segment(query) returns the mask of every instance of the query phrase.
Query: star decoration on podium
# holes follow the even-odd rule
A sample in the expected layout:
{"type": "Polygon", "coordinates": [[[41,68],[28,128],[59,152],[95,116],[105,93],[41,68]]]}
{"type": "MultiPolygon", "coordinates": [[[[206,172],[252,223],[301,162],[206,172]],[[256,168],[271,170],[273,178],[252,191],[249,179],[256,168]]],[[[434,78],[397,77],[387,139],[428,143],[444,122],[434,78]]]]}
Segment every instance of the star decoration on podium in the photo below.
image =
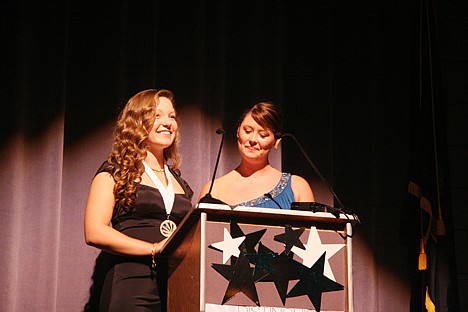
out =
{"type": "Polygon", "coordinates": [[[247,257],[254,266],[254,274],[262,272],[266,273],[271,274],[275,273],[272,263],[278,254],[266,247],[259,241],[258,253],[246,253],[247,257]]]}
{"type": "Polygon", "coordinates": [[[292,259],[291,255],[286,255],[285,251],[284,251],[275,257],[272,261],[271,266],[273,270],[271,273],[260,280],[260,282],[274,282],[277,292],[284,306],[285,305],[287,292],[288,290],[290,280],[299,280],[299,275],[293,265],[292,259]]]}
{"type": "Polygon", "coordinates": [[[300,277],[299,281],[298,281],[287,295],[287,298],[295,297],[305,295],[307,295],[317,311],[319,312],[321,307],[321,297],[323,292],[328,292],[332,291],[343,290],[344,286],[330,279],[323,274],[325,259],[325,251],[313,266],[309,268],[298,262],[293,260],[297,271],[300,277]]]}
{"type": "Polygon", "coordinates": [[[274,238],[275,241],[281,242],[285,244],[285,252],[287,256],[291,250],[293,246],[297,246],[298,248],[305,249],[304,245],[303,244],[300,240],[300,236],[301,236],[305,229],[306,228],[300,228],[294,231],[290,225],[285,225],[285,233],[276,235],[274,238]]]}
{"type": "Polygon", "coordinates": [[[224,240],[220,242],[214,243],[209,246],[210,247],[223,252],[223,263],[225,263],[229,260],[231,256],[238,257],[240,253],[240,249],[239,248],[244,240],[245,240],[245,237],[241,237],[233,238],[229,232],[225,227],[224,230],[224,240]]]}
{"type": "Polygon", "coordinates": [[[212,264],[212,267],[225,278],[229,281],[222,303],[223,305],[238,294],[243,293],[258,306],[260,305],[256,288],[254,284],[268,274],[268,273],[264,271],[259,273],[254,273],[254,269],[250,267],[249,260],[242,252],[234,265],[212,264]]]}
{"type": "Polygon", "coordinates": [[[345,288],[335,281],[328,260],[332,256],[344,246],[344,244],[322,244],[315,227],[311,228],[306,246],[301,242],[300,237],[306,228],[292,229],[291,225],[286,225],[283,234],[274,235],[273,241],[284,243],[284,250],[279,254],[265,246],[260,240],[266,232],[266,228],[246,235],[235,221],[231,221],[230,232],[224,227],[224,241],[211,244],[209,247],[223,252],[223,264],[212,263],[212,268],[229,281],[222,302],[224,304],[240,293],[244,294],[259,307],[260,305],[256,287],[256,282],[274,282],[278,294],[285,307],[287,298],[307,295],[316,309],[320,312],[322,292],[342,290],[345,288]],[[298,281],[288,293],[289,283],[294,280],[298,281]],[[293,259],[295,254],[303,259],[303,264],[293,259]],[[254,249],[258,244],[258,251],[254,249]],[[230,258],[230,264],[226,264],[230,258]]]}
{"type": "Polygon", "coordinates": [[[237,223],[237,222],[231,220],[230,225],[230,230],[232,238],[245,237],[245,239],[239,248],[241,252],[248,253],[255,253],[255,247],[258,243],[266,231],[266,229],[264,229],[254,232],[248,234],[244,234],[244,233],[237,223]]]}
{"type": "Polygon", "coordinates": [[[303,260],[302,264],[310,268],[322,255],[325,251],[325,260],[324,275],[333,280],[336,281],[332,270],[329,261],[329,259],[345,246],[345,244],[322,244],[317,230],[314,226],[310,228],[308,240],[305,246],[305,249],[301,249],[293,246],[291,251],[303,260]]]}

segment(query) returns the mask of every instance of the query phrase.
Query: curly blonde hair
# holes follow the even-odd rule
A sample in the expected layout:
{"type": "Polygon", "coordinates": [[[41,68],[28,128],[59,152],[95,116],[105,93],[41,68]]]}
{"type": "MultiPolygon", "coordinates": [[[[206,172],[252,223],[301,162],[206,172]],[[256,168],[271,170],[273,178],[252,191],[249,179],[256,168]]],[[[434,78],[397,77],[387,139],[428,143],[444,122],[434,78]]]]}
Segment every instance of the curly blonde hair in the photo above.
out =
{"type": "MultiPolygon", "coordinates": [[[[126,210],[132,210],[136,199],[136,190],[137,186],[141,181],[141,177],[144,172],[143,160],[146,158],[148,147],[146,143],[150,130],[156,118],[156,109],[159,103],[159,98],[162,97],[169,99],[174,106],[174,97],[172,92],[168,90],[160,90],[150,89],[142,91],[131,97],[122,111],[119,115],[114,131],[114,141],[112,150],[109,155],[107,160],[115,182],[114,189],[114,195],[116,203],[116,207],[121,207],[126,210]]],[[[180,132],[177,130],[173,144],[164,150],[164,160],[172,160],[172,167],[175,171],[179,168],[181,159],[178,149],[180,138],[180,132]]]]}

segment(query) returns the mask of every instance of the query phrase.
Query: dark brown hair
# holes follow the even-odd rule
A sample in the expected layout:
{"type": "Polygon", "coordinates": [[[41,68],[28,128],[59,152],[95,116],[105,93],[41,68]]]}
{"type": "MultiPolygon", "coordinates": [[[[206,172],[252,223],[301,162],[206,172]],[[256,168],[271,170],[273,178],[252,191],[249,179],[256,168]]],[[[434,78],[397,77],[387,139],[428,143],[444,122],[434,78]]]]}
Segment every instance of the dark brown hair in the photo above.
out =
{"type": "Polygon", "coordinates": [[[282,132],[283,122],[283,116],[280,110],[271,102],[260,102],[255,104],[251,107],[243,112],[239,120],[238,124],[238,128],[247,115],[250,113],[253,119],[261,126],[272,131],[274,134],[282,132]]]}

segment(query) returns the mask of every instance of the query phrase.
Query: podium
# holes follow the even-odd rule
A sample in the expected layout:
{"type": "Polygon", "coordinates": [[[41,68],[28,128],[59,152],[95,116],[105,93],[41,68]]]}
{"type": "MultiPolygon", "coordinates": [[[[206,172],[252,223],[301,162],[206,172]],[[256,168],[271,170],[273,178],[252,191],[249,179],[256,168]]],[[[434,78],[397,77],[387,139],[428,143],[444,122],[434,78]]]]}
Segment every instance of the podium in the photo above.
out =
{"type": "Polygon", "coordinates": [[[164,246],[160,256],[168,269],[167,290],[167,303],[169,312],[191,311],[216,312],[263,311],[353,311],[352,254],[352,238],[353,224],[357,221],[354,216],[346,214],[336,216],[329,213],[307,211],[221,205],[217,204],[201,203],[193,207],[164,246]]]}

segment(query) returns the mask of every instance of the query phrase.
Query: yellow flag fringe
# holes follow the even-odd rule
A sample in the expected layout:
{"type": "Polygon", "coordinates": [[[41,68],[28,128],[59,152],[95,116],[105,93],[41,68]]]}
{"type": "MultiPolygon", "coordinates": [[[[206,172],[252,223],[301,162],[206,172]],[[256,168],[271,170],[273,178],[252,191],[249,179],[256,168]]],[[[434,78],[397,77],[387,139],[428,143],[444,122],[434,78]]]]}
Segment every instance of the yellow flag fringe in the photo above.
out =
{"type": "Polygon", "coordinates": [[[427,256],[425,250],[425,246],[424,239],[421,239],[420,250],[419,258],[418,263],[418,269],[421,270],[426,270],[427,268],[427,256]]]}
{"type": "Polygon", "coordinates": [[[426,287],[425,304],[425,306],[428,312],[436,312],[436,309],[434,304],[431,299],[429,295],[428,288],[429,287],[426,287]]]}

